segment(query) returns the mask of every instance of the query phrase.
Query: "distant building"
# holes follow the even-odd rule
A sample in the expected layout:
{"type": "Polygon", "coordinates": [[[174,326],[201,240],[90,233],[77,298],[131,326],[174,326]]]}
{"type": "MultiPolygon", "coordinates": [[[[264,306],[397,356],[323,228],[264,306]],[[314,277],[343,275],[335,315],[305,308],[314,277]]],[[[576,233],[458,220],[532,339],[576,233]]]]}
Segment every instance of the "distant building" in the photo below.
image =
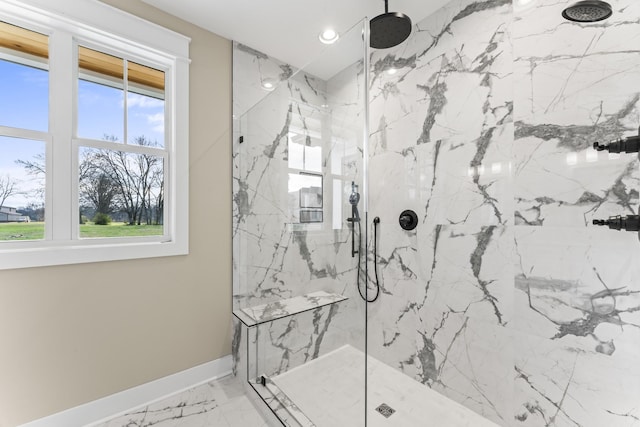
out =
{"type": "Polygon", "coordinates": [[[0,223],[13,222],[30,222],[30,218],[21,214],[17,212],[16,208],[3,206],[0,206],[0,223]]]}

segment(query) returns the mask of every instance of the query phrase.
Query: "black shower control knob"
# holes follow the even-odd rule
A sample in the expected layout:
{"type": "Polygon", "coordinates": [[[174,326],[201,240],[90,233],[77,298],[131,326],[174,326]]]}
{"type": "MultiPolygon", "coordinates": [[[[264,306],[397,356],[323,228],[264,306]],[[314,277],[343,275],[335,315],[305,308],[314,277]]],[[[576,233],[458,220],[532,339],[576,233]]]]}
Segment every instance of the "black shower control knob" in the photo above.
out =
{"type": "Polygon", "coordinates": [[[412,210],[405,210],[400,214],[399,219],[399,223],[401,227],[405,230],[409,231],[415,229],[418,223],[418,218],[416,213],[412,210]]]}
{"type": "Polygon", "coordinates": [[[608,228],[615,230],[623,230],[635,232],[640,231],[640,215],[629,215],[624,217],[620,216],[615,216],[611,217],[607,220],[602,220],[594,219],[592,223],[598,226],[608,226],[608,228]]]}
{"type": "Polygon", "coordinates": [[[639,152],[640,148],[640,136],[634,136],[614,141],[605,144],[601,144],[598,142],[594,142],[593,148],[598,151],[602,151],[606,150],[612,153],[632,153],[639,152]]]}

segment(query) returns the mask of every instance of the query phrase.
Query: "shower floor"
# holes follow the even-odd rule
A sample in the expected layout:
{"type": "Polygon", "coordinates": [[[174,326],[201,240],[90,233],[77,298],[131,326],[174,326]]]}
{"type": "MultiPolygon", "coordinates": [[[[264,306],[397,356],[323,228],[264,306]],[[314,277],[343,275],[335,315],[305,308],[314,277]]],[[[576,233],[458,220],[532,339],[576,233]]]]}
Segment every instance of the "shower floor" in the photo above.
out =
{"type": "MultiPolygon", "coordinates": [[[[354,426],[363,426],[364,378],[364,353],[350,346],[346,345],[328,354],[271,379],[317,427],[354,426]]],[[[427,426],[450,427],[497,427],[497,425],[456,402],[449,399],[379,361],[368,356],[368,427],[404,427],[427,426]],[[388,419],[374,409],[384,402],[396,411],[388,419]]]]}

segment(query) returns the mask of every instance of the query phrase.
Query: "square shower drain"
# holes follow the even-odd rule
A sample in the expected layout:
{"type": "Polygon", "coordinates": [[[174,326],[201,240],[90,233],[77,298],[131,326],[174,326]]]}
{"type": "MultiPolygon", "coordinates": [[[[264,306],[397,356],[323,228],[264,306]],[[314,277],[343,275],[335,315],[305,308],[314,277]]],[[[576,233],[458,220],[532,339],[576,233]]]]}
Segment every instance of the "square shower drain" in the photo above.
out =
{"type": "Polygon", "coordinates": [[[376,408],[376,411],[383,415],[384,417],[388,418],[397,411],[395,411],[395,410],[388,405],[384,403],[382,404],[376,408]]]}

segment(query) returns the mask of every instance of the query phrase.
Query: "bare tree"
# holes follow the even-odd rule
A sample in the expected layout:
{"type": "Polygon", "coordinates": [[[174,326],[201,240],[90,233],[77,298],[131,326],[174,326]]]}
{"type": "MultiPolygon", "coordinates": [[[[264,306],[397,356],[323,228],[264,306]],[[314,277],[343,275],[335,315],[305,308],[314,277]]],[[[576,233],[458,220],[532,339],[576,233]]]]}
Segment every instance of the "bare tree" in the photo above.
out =
{"type": "Polygon", "coordinates": [[[9,197],[16,195],[21,194],[19,187],[18,181],[10,176],[7,174],[0,177],[0,207],[4,206],[4,204],[9,197]]]}
{"type": "Polygon", "coordinates": [[[139,224],[142,205],[139,188],[139,180],[135,170],[135,164],[126,152],[112,150],[102,149],[95,152],[94,162],[97,167],[111,180],[119,195],[122,204],[122,208],[128,215],[129,225],[139,224]]]}
{"type": "Polygon", "coordinates": [[[30,190],[29,195],[40,201],[44,201],[45,189],[45,181],[46,177],[45,168],[46,163],[44,153],[40,153],[33,156],[31,160],[22,160],[20,159],[15,161],[16,164],[23,166],[27,174],[31,176],[33,180],[37,182],[38,184],[37,188],[30,190]]]}
{"type": "Polygon", "coordinates": [[[90,175],[86,176],[80,181],[79,190],[81,200],[84,204],[88,203],[95,209],[96,213],[111,214],[116,208],[115,202],[119,193],[110,176],[101,171],[97,171],[90,175]]]}
{"type": "Polygon", "coordinates": [[[42,152],[33,156],[33,160],[29,161],[21,160],[16,160],[16,164],[23,166],[28,174],[40,178],[45,178],[45,156],[42,152]]]}
{"type": "Polygon", "coordinates": [[[155,219],[154,224],[159,225],[164,223],[164,219],[163,215],[164,211],[164,170],[159,167],[154,170],[153,175],[154,184],[152,194],[152,198],[154,205],[154,211],[155,219]]]}
{"type": "MultiPolygon", "coordinates": [[[[129,224],[161,224],[163,220],[164,194],[164,182],[163,159],[155,155],[132,153],[109,149],[87,149],[82,152],[79,165],[79,196],[84,206],[91,206],[98,212],[107,214],[120,211],[127,214],[129,224]]],[[[28,174],[44,182],[45,174],[45,155],[36,155],[31,161],[19,160],[15,162],[24,167],[28,174]]],[[[158,144],[142,136],[134,139],[133,143],[140,146],[154,147],[158,144]]],[[[103,139],[117,143],[116,137],[105,135],[103,139]]],[[[41,190],[44,194],[44,184],[41,190]]]]}
{"type": "MultiPolygon", "coordinates": [[[[163,184],[162,158],[150,154],[129,153],[116,150],[100,149],[93,152],[91,163],[108,177],[117,192],[117,198],[123,211],[127,214],[129,225],[151,224],[154,222],[153,214],[159,200],[162,200],[163,184]]],[[[143,137],[135,138],[136,145],[149,146],[156,145],[143,137]]],[[[160,223],[157,216],[154,223],[160,223]]]]}
{"type": "Polygon", "coordinates": [[[100,166],[100,159],[94,151],[86,150],[81,153],[79,168],[79,194],[80,200],[83,206],[89,205],[94,209],[96,213],[110,214],[118,209],[117,202],[119,194],[118,190],[111,178],[100,166]]]}

